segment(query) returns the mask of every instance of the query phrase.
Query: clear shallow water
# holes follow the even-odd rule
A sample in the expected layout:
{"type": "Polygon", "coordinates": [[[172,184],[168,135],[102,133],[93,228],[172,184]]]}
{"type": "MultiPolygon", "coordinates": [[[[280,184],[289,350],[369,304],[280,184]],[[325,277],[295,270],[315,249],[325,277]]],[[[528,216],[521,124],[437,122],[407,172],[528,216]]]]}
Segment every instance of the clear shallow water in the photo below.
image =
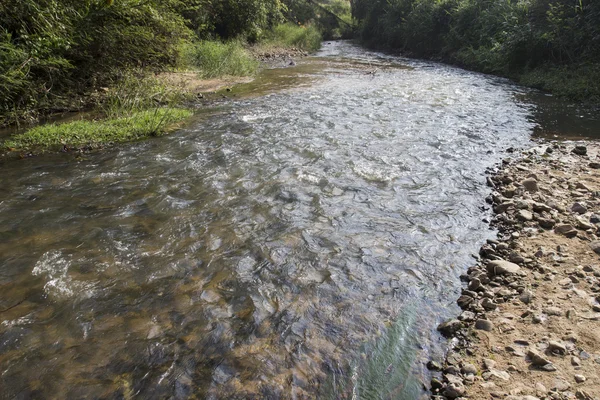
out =
{"type": "Polygon", "coordinates": [[[1,398],[299,398],[418,398],[427,379],[422,359],[440,348],[434,326],[452,312],[460,285],[457,279],[483,240],[490,235],[481,208],[486,193],[484,170],[502,159],[504,148],[526,146],[535,126],[532,105],[525,103],[520,90],[505,81],[433,63],[413,61],[369,52],[346,43],[333,43],[292,69],[266,71],[258,81],[236,90],[238,97],[205,112],[190,127],[169,136],[129,145],[76,160],[67,155],[41,157],[2,164],[0,195],[0,381],[1,398]]]}

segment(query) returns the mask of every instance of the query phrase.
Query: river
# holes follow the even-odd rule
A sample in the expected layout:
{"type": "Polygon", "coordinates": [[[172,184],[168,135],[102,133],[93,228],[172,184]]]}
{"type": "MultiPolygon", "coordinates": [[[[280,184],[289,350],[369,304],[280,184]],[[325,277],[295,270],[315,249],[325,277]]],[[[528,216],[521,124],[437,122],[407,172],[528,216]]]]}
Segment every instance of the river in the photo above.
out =
{"type": "Polygon", "coordinates": [[[61,154],[8,162],[0,166],[0,398],[115,398],[300,399],[416,399],[426,395],[422,388],[428,381],[424,360],[443,351],[443,340],[434,332],[439,322],[458,312],[455,302],[461,287],[459,278],[484,240],[494,236],[485,219],[485,172],[506,157],[505,149],[525,147],[539,128],[539,108],[531,98],[537,96],[504,80],[431,62],[419,61],[370,52],[345,42],[332,42],[294,67],[264,71],[255,82],[235,88],[229,98],[202,110],[188,127],[167,136],[78,157],[61,154]]]}

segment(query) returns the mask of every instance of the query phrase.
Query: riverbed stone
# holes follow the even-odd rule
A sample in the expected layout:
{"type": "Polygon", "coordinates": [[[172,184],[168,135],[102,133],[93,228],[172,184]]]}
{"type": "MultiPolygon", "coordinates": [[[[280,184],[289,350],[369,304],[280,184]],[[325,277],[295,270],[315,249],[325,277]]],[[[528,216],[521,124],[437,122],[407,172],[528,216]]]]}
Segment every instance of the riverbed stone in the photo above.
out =
{"type": "Polygon", "coordinates": [[[585,214],[587,211],[587,207],[581,203],[580,202],[576,202],[572,205],[571,210],[572,211],[578,214],[585,214]]]}
{"type": "Polygon", "coordinates": [[[552,364],[551,361],[535,350],[531,349],[530,349],[527,354],[531,361],[532,365],[540,367],[544,366],[548,364],[552,364]]]}
{"type": "Polygon", "coordinates": [[[590,243],[589,246],[595,253],[600,255],[600,241],[594,241],[590,243]]]}
{"type": "Polygon", "coordinates": [[[494,329],[494,325],[491,321],[483,319],[478,319],[475,324],[476,329],[490,332],[494,329]]]}
{"type": "Polygon", "coordinates": [[[548,346],[548,350],[553,353],[565,354],[567,350],[565,345],[557,341],[549,341],[548,346]]]}
{"type": "Polygon", "coordinates": [[[449,383],[446,387],[443,393],[446,397],[450,399],[454,399],[458,398],[462,396],[466,393],[466,389],[464,385],[460,383],[456,382],[452,382],[454,383],[449,383]]]}
{"type": "Polygon", "coordinates": [[[578,232],[577,232],[576,228],[569,224],[559,224],[554,227],[554,229],[555,233],[560,234],[568,238],[572,238],[576,236],[578,232]]]}
{"type": "Polygon", "coordinates": [[[452,319],[439,325],[437,329],[441,334],[447,337],[450,337],[459,330],[460,330],[462,326],[462,322],[457,319],[452,319]]]}
{"type": "Polygon", "coordinates": [[[521,184],[527,191],[533,193],[538,191],[539,190],[537,181],[533,178],[529,178],[522,181],[521,184]]]}
{"type": "Polygon", "coordinates": [[[530,211],[522,209],[517,213],[517,218],[520,220],[525,222],[534,220],[533,219],[533,215],[530,211]]]}
{"type": "Polygon", "coordinates": [[[520,269],[519,265],[503,260],[496,260],[490,261],[487,265],[487,270],[489,274],[493,276],[500,275],[510,275],[518,273],[520,269]]]}
{"type": "Polygon", "coordinates": [[[587,155],[587,146],[582,145],[578,145],[573,148],[572,153],[579,155],[587,155]]]}

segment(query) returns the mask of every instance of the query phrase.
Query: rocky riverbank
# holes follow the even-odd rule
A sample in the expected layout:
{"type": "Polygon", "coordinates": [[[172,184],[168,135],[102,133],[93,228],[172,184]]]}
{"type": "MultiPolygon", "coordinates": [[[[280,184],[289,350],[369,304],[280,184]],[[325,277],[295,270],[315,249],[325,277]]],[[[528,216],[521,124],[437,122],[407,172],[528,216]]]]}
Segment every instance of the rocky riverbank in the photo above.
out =
{"type": "Polygon", "coordinates": [[[513,160],[505,160],[499,170],[491,172],[488,182],[493,191],[487,200],[495,212],[491,224],[499,231],[497,240],[491,240],[481,247],[477,262],[462,278],[466,284],[457,302],[463,311],[457,318],[441,324],[437,330],[450,339],[451,347],[443,363],[429,361],[428,368],[435,371],[431,384],[432,398],[509,399],[513,400],[574,399],[586,400],[600,399],[600,190],[600,143],[551,143],[537,146],[513,160]]]}

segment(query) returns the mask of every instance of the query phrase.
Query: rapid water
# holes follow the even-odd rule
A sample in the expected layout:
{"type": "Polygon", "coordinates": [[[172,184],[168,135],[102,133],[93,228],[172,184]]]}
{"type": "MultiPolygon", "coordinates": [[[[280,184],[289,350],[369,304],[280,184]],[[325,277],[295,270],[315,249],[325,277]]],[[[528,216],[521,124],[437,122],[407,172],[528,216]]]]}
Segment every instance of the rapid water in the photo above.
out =
{"type": "Polygon", "coordinates": [[[454,303],[460,289],[459,275],[472,263],[471,255],[492,234],[484,220],[485,170],[504,158],[504,149],[528,145],[535,126],[533,105],[524,99],[524,92],[507,81],[442,65],[373,53],[344,42],[332,43],[292,68],[265,71],[254,83],[233,90],[240,95],[205,110],[186,128],[171,135],[80,157],[58,155],[8,162],[0,167],[0,398],[112,398],[303,399],[415,399],[424,395],[424,359],[442,348],[434,327],[443,319],[457,312],[454,303]]]}

